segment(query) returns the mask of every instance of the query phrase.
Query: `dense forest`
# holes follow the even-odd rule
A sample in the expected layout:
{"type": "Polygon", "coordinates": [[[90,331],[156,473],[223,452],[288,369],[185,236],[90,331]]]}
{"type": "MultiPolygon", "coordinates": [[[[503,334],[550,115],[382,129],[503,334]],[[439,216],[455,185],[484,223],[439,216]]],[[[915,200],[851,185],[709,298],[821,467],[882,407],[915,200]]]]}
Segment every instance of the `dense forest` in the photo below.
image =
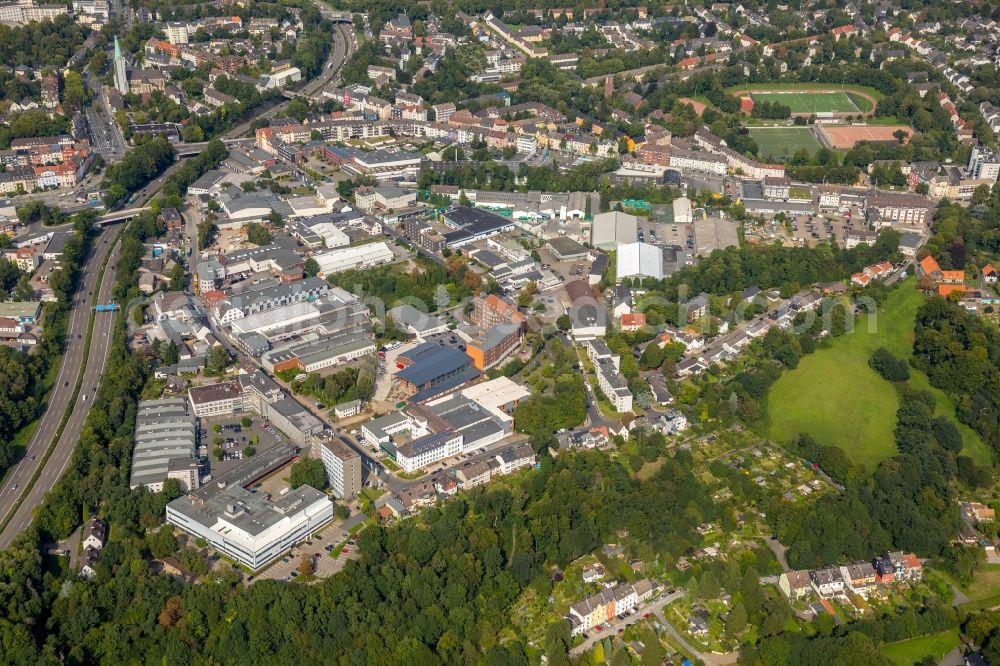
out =
{"type": "Polygon", "coordinates": [[[375,389],[376,373],[374,360],[353,366],[347,367],[327,375],[312,372],[303,382],[293,382],[292,387],[295,392],[315,397],[330,406],[358,399],[367,400],[374,394],[375,389]]]}
{"type": "MultiPolygon", "coordinates": [[[[116,538],[104,551],[94,581],[76,580],[61,588],[44,569],[33,529],[1,557],[0,607],[6,609],[0,623],[0,642],[10,663],[144,662],[154,656],[157,663],[290,663],[300,661],[403,664],[473,663],[502,665],[527,664],[526,645],[516,639],[497,640],[500,628],[509,625],[512,602],[528,587],[544,598],[552,588],[551,571],[594,549],[625,526],[642,555],[680,556],[701,540],[693,527],[728,510],[713,503],[692,469],[692,459],[684,452],[669,460],[648,482],[637,481],[619,464],[602,453],[592,452],[543,459],[542,469],[520,479],[515,487],[496,484],[424,511],[422,519],[365,530],[359,541],[360,560],[347,563],[345,571],[312,587],[263,582],[246,589],[229,581],[188,586],[151,573],[147,559],[161,548],[159,532],[144,531],[143,516],[153,516],[158,508],[155,496],[121,489],[117,474],[105,474],[111,495],[90,495],[93,507],[119,507],[108,513],[116,538]]],[[[80,475],[88,456],[111,464],[109,471],[126,469],[106,458],[115,451],[127,458],[127,441],[118,443],[129,424],[134,405],[127,403],[125,416],[107,431],[88,430],[72,466],[71,484],[88,484],[80,475]]],[[[556,621],[546,633],[544,648],[552,664],[567,664],[568,624],[556,621]]],[[[129,390],[116,380],[101,390],[102,404],[125,397],[110,393],[129,390]]],[[[116,371],[132,365],[123,355],[116,356],[116,371]]]]}
{"type": "Polygon", "coordinates": [[[649,293],[640,307],[647,314],[673,322],[678,318],[678,308],[667,304],[681,303],[702,292],[719,297],[736,296],[749,287],[757,287],[763,290],[777,289],[786,298],[816,283],[843,281],[865,266],[885,260],[893,261],[899,258],[898,250],[899,232],[889,230],[882,233],[874,245],[860,245],[850,250],[844,250],[835,245],[822,244],[816,248],[786,248],[775,245],[736,247],[713,251],[711,255],[692,266],[685,266],[663,281],[643,278],[642,285],[649,293]]]}
{"type": "Polygon", "coordinates": [[[986,443],[1000,454],[1000,351],[1000,334],[995,326],[966,311],[959,305],[940,298],[932,298],[918,310],[914,351],[914,365],[928,374],[933,385],[944,390],[956,398],[958,418],[978,432],[986,443]]]}
{"type": "Polygon", "coordinates": [[[885,644],[935,633],[956,627],[960,623],[955,611],[930,598],[927,607],[919,610],[908,608],[837,625],[831,616],[821,614],[810,624],[815,633],[788,631],[763,636],[759,643],[743,648],[738,662],[745,666],[790,666],[796,664],[809,664],[815,666],[890,666],[895,663],[879,652],[879,647],[885,644]]]}
{"type": "Polygon", "coordinates": [[[0,25],[0,62],[14,66],[23,63],[34,63],[59,67],[64,67],[69,59],[82,44],[90,32],[89,28],[75,22],[70,15],[58,16],[54,21],[47,20],[20,26],[0,25]]]}
{"type": "MultiPolygon", "coordinates": [[[[579,360],[574,350],[557,339],[552,341],[550,353],[538,378],[532,376],[527,380],[533,394],[518,405],[514,412],[515,422],[519,431],[531,435],[535,443],[550,442],[552,433],[558,430],[576,427],[584,422],[586,415],[586,397],[582,374],[573,367],[579,360]]],[[[543,447],[536,445],[540,452],[543,447]]]]}
{"type": "MultiPolygon", "coordinates": [[[[463,188],[493,191],[528,191],[537,190],[555,192],[580,191],[593,191],[600,183],[602,175],[619,167],[619,161],[611,159],[588,162],[565,170],[555,163],[543,166],[520,165],[516,172],[506,165],[491,161],[473,162],[457,162],[451,168],[442,171],[434,170],[420,171],[419,184],[422,189],[428,189],[433,185],[458,185],[463,188]]],[[[446,156],[452,157],[449,151],[446,156]]]]}

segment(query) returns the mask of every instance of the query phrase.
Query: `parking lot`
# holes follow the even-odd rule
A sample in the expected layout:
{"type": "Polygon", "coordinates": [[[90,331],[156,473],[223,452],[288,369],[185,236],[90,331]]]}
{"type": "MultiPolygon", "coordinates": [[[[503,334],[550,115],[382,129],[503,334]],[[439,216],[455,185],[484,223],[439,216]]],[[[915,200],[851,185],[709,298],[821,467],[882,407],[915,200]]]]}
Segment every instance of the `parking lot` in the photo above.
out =
{"type": "Polygon", "coordinates": [[[847,234],[856,229],[866,229],[867,225],[860,219],[860,211],[846,211],[842,214],[832,213],[816,215],[799,216],[792,220],[791,225],[793,239],[811,245],[833,239],[842,245],[846,242],[847,234]]]}
{"type": "Polygon", "coordinates": [[[246,455],[247,448],[252,446],[255,452],[263,452],[277,445],[289,442],[280,432],[255,415],[232,415],[225,417],[208,417],[200,419],[199,442],[199,455],[203,461],[208,460],[208,470],[213,476],[226,473],[239,464],[246,455]],[[213,454],[217,440],[222,453],[222,459],[218,461],[213,454]],[[250,427],[244,427],[241,423],[243,416],[249,417],[251,421],[250,427]],[[219,432],[214,431],[216,424],[220,426],[219,432]]]}
{"type": "MultiPolygon", "coordinates": [[[[348,560],[358,558],[356,539],[338,523],[329,525],[313,538],[295,547],[291,551],[255,577],[258,581],[267,579],[285,582],[293,581],[300,576],[299,572],[303,556],[311,559],[315,578],[326,578],[342,570],[348,560]],[[341,551],[337,557],[330,555],[338,547],[341,551]]],[[[246,582],[252,582],[253,578],[248,577],[246,582]]]]}
{"type": "Polygon", "coordinates": [[[555,256],[547,244],[537,249],[541,262],[542,268],[550,270],[564,282],[571,281],[575,279],[584,278],[589,274],[590,266],[590,262],[584,257],[562,261],[555,256]]]}

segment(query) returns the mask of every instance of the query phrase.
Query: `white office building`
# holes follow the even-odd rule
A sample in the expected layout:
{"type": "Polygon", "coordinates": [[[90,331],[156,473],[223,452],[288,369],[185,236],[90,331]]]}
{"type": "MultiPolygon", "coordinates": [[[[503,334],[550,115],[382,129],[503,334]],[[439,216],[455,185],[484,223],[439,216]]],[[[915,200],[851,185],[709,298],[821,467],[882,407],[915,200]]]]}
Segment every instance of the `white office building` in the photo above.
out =
{"type": "Polygon", "coordinates": [[[1000,164],[992,150],[984,147],[977,146],[972,148],[968,168],[970,178],[974,180],[986,180],[990,182],[996,182],[1000,176],[1000,164]]]}
{"type": "Polygon", "coordinates": [[[335,437],[329,437],[318,441],[320,454],[331,490],[338,498],[348,500],[354,498],[362,489],[361,458],[357,452],[335,437]]]}
{"type": "Polygon", "coordinates": [[[608,359],[601,359],[594,365],[600,388],[618,412],[631,412],[633,397],[623,376],[614,362],[608,359]]]}
{"type": "Polygon", "coordinates": [[[237,484],[220,490],[212,485],[169,502],[166,508],[167,522],[198,538],[203,538],[216,550],[255,571],[280,556],[297,542],[304,540],[333,520],[333,504],[325,494],[308,486],[301,486],[275,498],[265,493],[252,493],[237,484]]]}

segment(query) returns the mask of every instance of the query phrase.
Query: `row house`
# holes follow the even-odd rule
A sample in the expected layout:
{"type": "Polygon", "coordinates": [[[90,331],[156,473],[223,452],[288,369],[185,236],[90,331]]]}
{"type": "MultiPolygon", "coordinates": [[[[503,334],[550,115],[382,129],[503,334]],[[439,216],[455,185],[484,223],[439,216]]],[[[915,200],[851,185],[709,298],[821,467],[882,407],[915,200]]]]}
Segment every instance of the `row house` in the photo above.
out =
{"type": "Polygon", "coordinates": [[[633,584],[625,584],[612,588],[608,588],[572,605],[568,616],[571,624],[571,635],[579,635],[598,625],[607,621],[647,600],[652,596],[654,589],[653,583],[646,578],[633,584]]]}
{"type": "Polygon", "coordinates": [[[781,574],[778,580],[778,588],[788,598],[793,600],[815,593],[822,598],[851,593],[867,596],[876,590],[878,586],[907,581],[921,580],[923,576],[923,567],[919,559],[913,553],[891,552],[875,558],[870,562],[857,562],[841,566],[835,566],[810,571],[804,570],[791,570],[781,574]]]}
{"type": "Polygon", "coordinates": [[[669,162],[667,166],[683,171],[694,171],[722,175],[726,174],[728,165],[725,161],[706,151],[693,151],[671,148],[669,152],[669,162]]]}
{"type": "Polygon", "coordinates": [[[931,200],[921,195],[913,194],[900,194],[879,192],[868,196],[865,202],[866,215],[876,227],[887,227],[897,223],[901,224],[925,226],[930,223],[935,206],[931,200]]]}
{"type": "Polygon", "coordinates": [[[870,562],[861,562],[840,567],[841,576],[847,589],[858,594],[865,596],[877,587],[877,580],[875,568],[870,562]]]}
{"type": "Polygon", "coordinates": [[[1000,111],[998,111],[994,105],[989,102],[985,101],[980,104],[980,112],[985,121],[992,131],[1000,136],[1000,111]]]}
{"type": "Polygon", "coordinates": [[[873,559],[872,565],[875,570],[877,583],[890,583],[902,581],[917,581],[923,579],[923,566],[918,557],[911,553],[904,553],[900,551],[886,553],[882,556],[873,559]]]}
{"type": "Polygon", "coordinates": [[[843,593],[845,585],[843,576],[839,568],[834,567],[810,571],[810,579],[813,590],[821,597],[827,597],[843,593]]]}
{"type": "Polygon", "coordinates": [[[865,288],[872,280],[879,280],[889,276],[893,270],[892,264],[888,262],[880,262],[880,263],[865,267],[861,272],[854,273],[851,278],[852,283],[865,288]]]}
{"type": "Polygon", "coordinates": [[[23,164],[38,165],[57,164],[71,160],[75,156],[86,157],[89,147],[86,141],[76,142],[68,134],[52,137],[17,138],[11,141],[10,148],[17,157],[26,158],[18,161],[23,164]]]}
{"type": "Polygon", "coordinates": [[[785,170],[783,165],[762,163],[741,154],[728,147],[724,140],[711,134],[707,127],[702,127],[694,135],[695,144],[704,150],[717,154],[724,158],[728,167],[735,172],[741,172],[750,178],[763,180],[768,177],[781,178],[785,177],[785,170]]]}

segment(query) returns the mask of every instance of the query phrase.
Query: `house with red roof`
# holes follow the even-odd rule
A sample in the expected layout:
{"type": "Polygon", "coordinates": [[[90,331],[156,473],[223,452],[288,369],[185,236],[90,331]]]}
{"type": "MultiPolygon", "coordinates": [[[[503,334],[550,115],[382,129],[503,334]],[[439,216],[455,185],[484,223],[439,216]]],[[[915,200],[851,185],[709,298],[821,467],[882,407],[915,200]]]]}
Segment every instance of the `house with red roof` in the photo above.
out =
{"type": "Polygon", "coordinates": [[[632,314],[626,313],[621,316],[621,330],[627,332],[633,332],[640,329],[646,325],[646,315],[643,313],[636,313],[632,314]]]}
{"type": "Polygon", "coordinates": [[[981,276],[984,283],[991,284],[997,284],[1000,279],[1000,273],[992,264],[988,264],[981,270],[981,276]]]}
{"type": "Polygon", "coordinates": [[[937,292],[939,296],[946,298],[955,293],[964,294],[969,291],[963,284],[941,284],[937,286],[937,292]]]}
{"type": "Polygon", "coordinates": [[[963,270],[943,270],[940,281],[945,284],[960,285],[964,283],[965,279],[965,274],[963,270]]]}
{"type": "Polygon", "coordinates": [[[917,264],[918,273],[922,276],[927,276],[937,280],[941,279],[942,275],[941,269],[937,261],[930,255],[928,255],[917,264]]]}
{"type": "Polygon", "coordinates": [[[831,29],[831,33],[837,42],[842,37],[849,37],[854,35],[856,31],[855,25],[848,24],[831,29]]]}

